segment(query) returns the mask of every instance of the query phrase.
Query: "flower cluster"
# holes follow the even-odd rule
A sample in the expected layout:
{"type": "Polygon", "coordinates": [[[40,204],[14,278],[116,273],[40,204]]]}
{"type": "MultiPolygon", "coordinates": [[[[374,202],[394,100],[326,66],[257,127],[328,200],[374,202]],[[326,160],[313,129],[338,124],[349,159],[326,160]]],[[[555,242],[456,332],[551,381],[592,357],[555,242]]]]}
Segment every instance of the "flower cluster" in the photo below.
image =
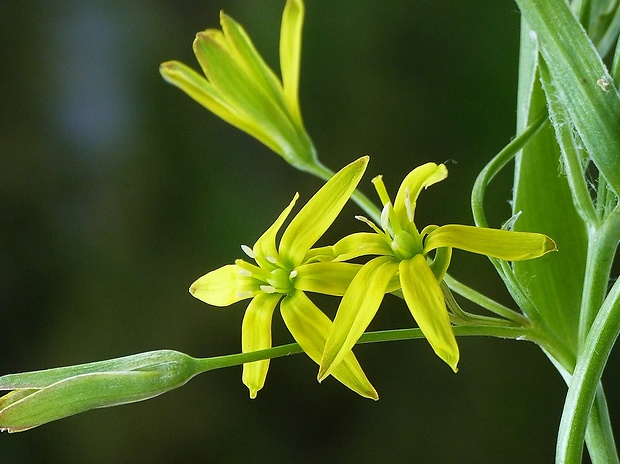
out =
{"type": "MultiPolygon", "coordinates": [[[[369,233],[355,233],[345,237],[332,246],[312,248],[337,216],[359,182],[369,159],[363,157],[340,170],[313,196],[288,225],[277,245],[276,235],[293,208],[297,195],[276,221],[258,240],[252,248],[241,247],[256,264],[241,260],[208,273],[193,283],[189,291],[204,302],[218,306],[226,306],[243,299],[251,298],[242,323],[242,347],[245,352],[271,347],[271,317],[279,301],[281,315],[292,335],[309,357],[319,365],[319,381],[331,375],[362,396],[376,399],[377,395],[355,358],[351,350],[376,313],[385,294],[400,290],[411,313],[437,355],[456,371],[459,352],[440,285],[450,262],[452,247],[504,260],[515,261],[535,258],[555,249],[555,243],[545,235],[460,225],[428,226],[419,231],[413,220],[417,199],[422,189],[447,177],[446,166],[428,163],[413,170],[405,179],[392,203],[379,176],[373,182],[383,204],[381,228],[362,217],[374,230],[369,233]],[[343,297],[333,323],[304,293],[312,292],[343,297]],[[375,256],[362,265],[348,261],[364,256],[375,256]]],[[[265,383],[269,360],[244,364],[243,380],[253,399],[265,383]]]]}
{"type": "MultiPolygon", "coordinates": [[[[375,315],[386,293],[395,292],[402,295],[415,320],[437,355],[456,371],[459,353],[440,285],[450,262],[452,247],[511,261],[535,258],[555,249],[554,241],[543,235],[457,225],[429,226],[419,230],[413,221],[419,191],[447,177],[446,166],[429,163],[415,169],[405,178],[393,204],[380,177],[373,180],[383,206],[380,227],[363,218],[374,232],[351,234],[330,247],[312,248],[331,224],[355,190],[367,166],[368,158],[364,157],[348,165],[328,180],[291,221],[278,242],[277,235],[293,208],[297,195],[269,229],[250,247],[241,247],[250,261],[242,259],[211,272],[198,279],[189,289],[194,296],[213,306],[226,306],[244,299],[250,299],[242,324],[242,350],[248,352],[272,347],[271,322],[277,305],[290,333],[312,360],[319,364],[319,381],[330,375],[363,396],[376,399],[377,393],[366,377],[351,350],[375,315]],[[333,323],[308,297],[307,292],[322,293],[343,298],[333,323]],[[350,260],[373,256],[363,265],[350,260]]],[[[163,63],[160,69],[162,76],[218,116],[257,139],[297,168],[328,178],[330,173],[318,161],[314,147],[303,125],[298,97],[302,29],[304,12],[303,0],[287,0],[282,19],[280,39],[281,79],[269,68],[242,27],[226,14],[220,14],[222,30],[210,29],[197,34],[193,47],[204,76],[176,60],[163,63]]],[[[270,360],[263,360],[244,364],[243,379],[253,399],[264,385],[270,360]]]]}

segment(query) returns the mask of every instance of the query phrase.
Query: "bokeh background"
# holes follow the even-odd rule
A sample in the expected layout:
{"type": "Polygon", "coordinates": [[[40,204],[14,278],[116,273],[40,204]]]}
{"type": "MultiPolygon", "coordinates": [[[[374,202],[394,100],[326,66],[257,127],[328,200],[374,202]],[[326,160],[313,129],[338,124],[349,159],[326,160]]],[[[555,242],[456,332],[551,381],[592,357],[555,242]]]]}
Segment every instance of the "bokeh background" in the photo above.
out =
{"type": "MultiPolygon", "coordinates": [[[[1,3],[0,9],[0,372],[6,373],[80,363],[168,347],[200,357],[238,352],[243,304],[214,309],[192,298],[186,289],[195,278],[240,256],[239,244],[252,244],[298,191],[307,200],[322,183],[294,170],[254,140],[223,123],[159,77],[158,63],[174,58],[196,65],[190,46],[196,31],[217,26],[220,8],[242,22],[269,63],[278,69],[277,45],[283,0],[164,0],[28,2],[1,3]]],[[[363,400],[333,381],[316,384],[316,366],[303,355],[272,361],[266,388],[251,402],[237,368],[201,375],[179,390],[143,403],[89,412],[16,435],[0,434],[0,463],[259,463],[371,462],[474,463],[551,462],[565,386],[540,349],[524,342],[461,338],[462,361],[457,375],[436,358],[424,340],[361,346],[355,350],[382,398],[377,402],[363,400]]],[[[301,98],[305,122],[325,163],[335,169],[366,153],[372,160],[361,189],[374,196],[369,180],[381,172],[392,193],[412,167],[427,161],[448,162],[450,178],[423,193],[418,212],[418,224],[472,223],[468,197],[477,172],[514,135],[519,14],[513,2],[425,0],[388,3],[368,0],[307,0],[302,67],[301,98]]],[[[509,304],[500,282],[487,260],[456,252],[451,271],[457,278],[509,304]]],[[[388,297],[371,329],[410,327],[413,321],[402,302],[388,297]]],[[[509,216],[510,172],[494,184],[491,215],[496,225],[509,216]]],[[[329,233],[327,240],[364,227],[351,217],[359,211],[350,205],[329,233]]],[[[607,388],[613,416],[620,416],[615,396],[620,378],[607,375],[607,388]]],[[[277,344],[291,341],[278,315],[274,325],[277,344]]],[[[324,301],[326,311],[335,311],[336,300],[324,301]]]]}

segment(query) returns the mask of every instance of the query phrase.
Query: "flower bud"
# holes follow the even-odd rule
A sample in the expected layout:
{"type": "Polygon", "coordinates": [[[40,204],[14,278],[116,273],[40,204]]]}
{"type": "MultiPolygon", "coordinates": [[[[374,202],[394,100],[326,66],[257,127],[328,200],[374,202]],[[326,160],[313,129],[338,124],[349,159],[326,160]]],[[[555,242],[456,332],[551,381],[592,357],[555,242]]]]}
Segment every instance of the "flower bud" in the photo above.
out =
{"type": "Polygon", "coordinates": [[[196,374],[196,367],[194,358],[179,352],[170,350],[159,350],[111,360],[33,372],[6,375],[0,378],[0,390],[14,390],[0,398],[0,430],[11,432],[23,431],[56,420],[96,408],[108,407],[145,400],[182,386],[196,374]]]}

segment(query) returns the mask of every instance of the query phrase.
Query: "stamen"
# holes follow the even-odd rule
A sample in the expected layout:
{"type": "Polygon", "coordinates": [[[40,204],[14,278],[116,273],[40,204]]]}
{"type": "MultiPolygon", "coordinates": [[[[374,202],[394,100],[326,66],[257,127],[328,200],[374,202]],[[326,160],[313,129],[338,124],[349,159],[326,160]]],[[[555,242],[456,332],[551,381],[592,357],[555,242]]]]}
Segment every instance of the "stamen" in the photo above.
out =
{"type": "Polygon", "coordinates": [[[290,279],[294,279],[298,274],[298,271],[295,269],[290,272],[289,277],[290,279]]]}
{"type": "Polygon", "coordinates": [[[387,231],[390,229],[390,217],[389,219],[391,209],[390,206],[391,206],[388,202],[383,208],[381,212],[381,225],[384,230],[387,231]]]}
{"type": "Polygon", "coordinates": [[[252,274],[249,270],[245,269],[239,269],[238,274],[242,276],[252,276],[252,274]]]}
{"type": "Polygon", "coordinates": [[[241,291],[236,293],[236,295],[240,298],[244,298],[242,299],[254,297],[253,296],[253,293],[250,291],[241,291]]]}
{"type": "Polygon", "coordinates": [[[269,285],[261,285],[259,288],[265,293],[269,294],[276,293],[276,289],[273,286],[269,285]]]}
{"type": "Polygon", "coordinates": [[[267,256],[266,259],[269,263],[276,265],[278,264],[278,259],[272,256],[267,256]]]}
{"type": "Polygon", "coordinates": [[[414,221],[414,206],[412,202],[411,201],[411,197],[410,192],[408,186],[405,190],[405,204],[408,220],[413,223],[414,221]]]}
{"type": "Polygon", "coordinates": [[[377,233],[384,236],[384,232],[379,229],[374,223],[365,217],[360,215],[358,215],[354,218],[366,224],[377,233]]]}
{"type": "Polygon", "coordinates": [[[249,246],[245,245],[242,244],[241,247],[242,251],[249,257],[253,259],[255,259],[255,255],[253,251],[249,246]]]}

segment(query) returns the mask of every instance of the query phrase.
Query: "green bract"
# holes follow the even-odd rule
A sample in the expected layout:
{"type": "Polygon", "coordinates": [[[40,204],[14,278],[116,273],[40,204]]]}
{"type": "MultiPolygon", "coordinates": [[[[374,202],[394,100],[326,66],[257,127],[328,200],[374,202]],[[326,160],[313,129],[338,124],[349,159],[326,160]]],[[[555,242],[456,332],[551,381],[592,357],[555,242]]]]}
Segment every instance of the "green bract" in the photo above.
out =
{"type": "MultiPolygon", "coordinates": [[[[246,246],[242,247],[246,254],[254,260],[255,264],[239,259],[232,265],[228,265],[208,273],[192,284],[190,291],[196,298],[216,306],[226,306],[243,299],[252,298],[244,317],[242,327],[242,352],[250,352],[271,347],[271,321],[274,310],[279,301],[281,313],[286,325],[295,339],[312,360],[318,363],[321,357],[326,338],[331,328],[331,321],[313,304],[303,291],[318,292],[331,295],[343,295],[361,266],[356,264],[337,262],[310,262],[305,258],[309,250],[333,222],[355,189],[367,166],[368,157],[363,157],[350,164],[334,175],[308,202],[291,221],[283,233],[279,245],[276,244],[276,235],[293,208],[297,195],[269,229],[257,240],[252,249],[246,246]]],[[[334,377],[362,396],[377,399],[377,393],[364,374],[353,354],[350,350],[342,359],[342,364],[332,371],[334,377]]],[[[263,386],[269,365],[269,359],[244,364],[243,382],[249,389],[252,399],[263,386]]]]}
{"type": "Polygon", "coordinates": [[[355,276],[343,297],[325,345],[318,376],[320,381],[331,373],[348,353],[371,322],[386,292],[393,291],[393,279],[397,277],[405,300],[414,318],[437,355],[456,371],[459,358],[459,352],[440,285],[449,264],[453,247],[505,260],[515,261],[535,258],[555,249],[555,243],[545,235],[460,225],[428,226],[419,232],[414,221],[416,203],[420,190],[446,178],[448,169],[443,165],[428,163],[415,169],[404,179],[393,205],[380,176],[372,180],[383,204],[381,229],[363,218],[377,233],[355,233],[332,246],[315,249],[308,254],[315,260],[343,261],[364,255],[380,255],[367,262],[355,276]],[[429,257],[430,251],[435,251],[434,260],[429,257]]]}
{"type": "Polygon", "coordinates": [[[298,98],[302,27],[303,23],[304,9],[302,0],[288,0],[283,13],[280,38],[280,49],[281,81],[268,66],[258,52],[244,29],[230,17],[222,13],[220,18],[222,30],[208,29],[197,34],[193,47],[195,55],[206,78],[202,76],[184,64],[177,61],[166,62],[161,65],[160,71],[165,80],[178,87],[199,103],[227,122],[249,134],[283,157],[288,162],[297,168],[313,172],[318,165],[315,148],[303,125],[298,98]]]}
{"type": "Polygon", "coordinates": [[[0,390],[14,390],[0,398],[0,430],[15,432],[27,430],[54,420],[60,419],[92,409],[113,406],[145,400],[182,386],[196,374],[195,360],[185,354],[170,350],[160,350],[107,361],[103,361],[80,365],[19,374],[13,374],[0,377],[0,390]]]}

